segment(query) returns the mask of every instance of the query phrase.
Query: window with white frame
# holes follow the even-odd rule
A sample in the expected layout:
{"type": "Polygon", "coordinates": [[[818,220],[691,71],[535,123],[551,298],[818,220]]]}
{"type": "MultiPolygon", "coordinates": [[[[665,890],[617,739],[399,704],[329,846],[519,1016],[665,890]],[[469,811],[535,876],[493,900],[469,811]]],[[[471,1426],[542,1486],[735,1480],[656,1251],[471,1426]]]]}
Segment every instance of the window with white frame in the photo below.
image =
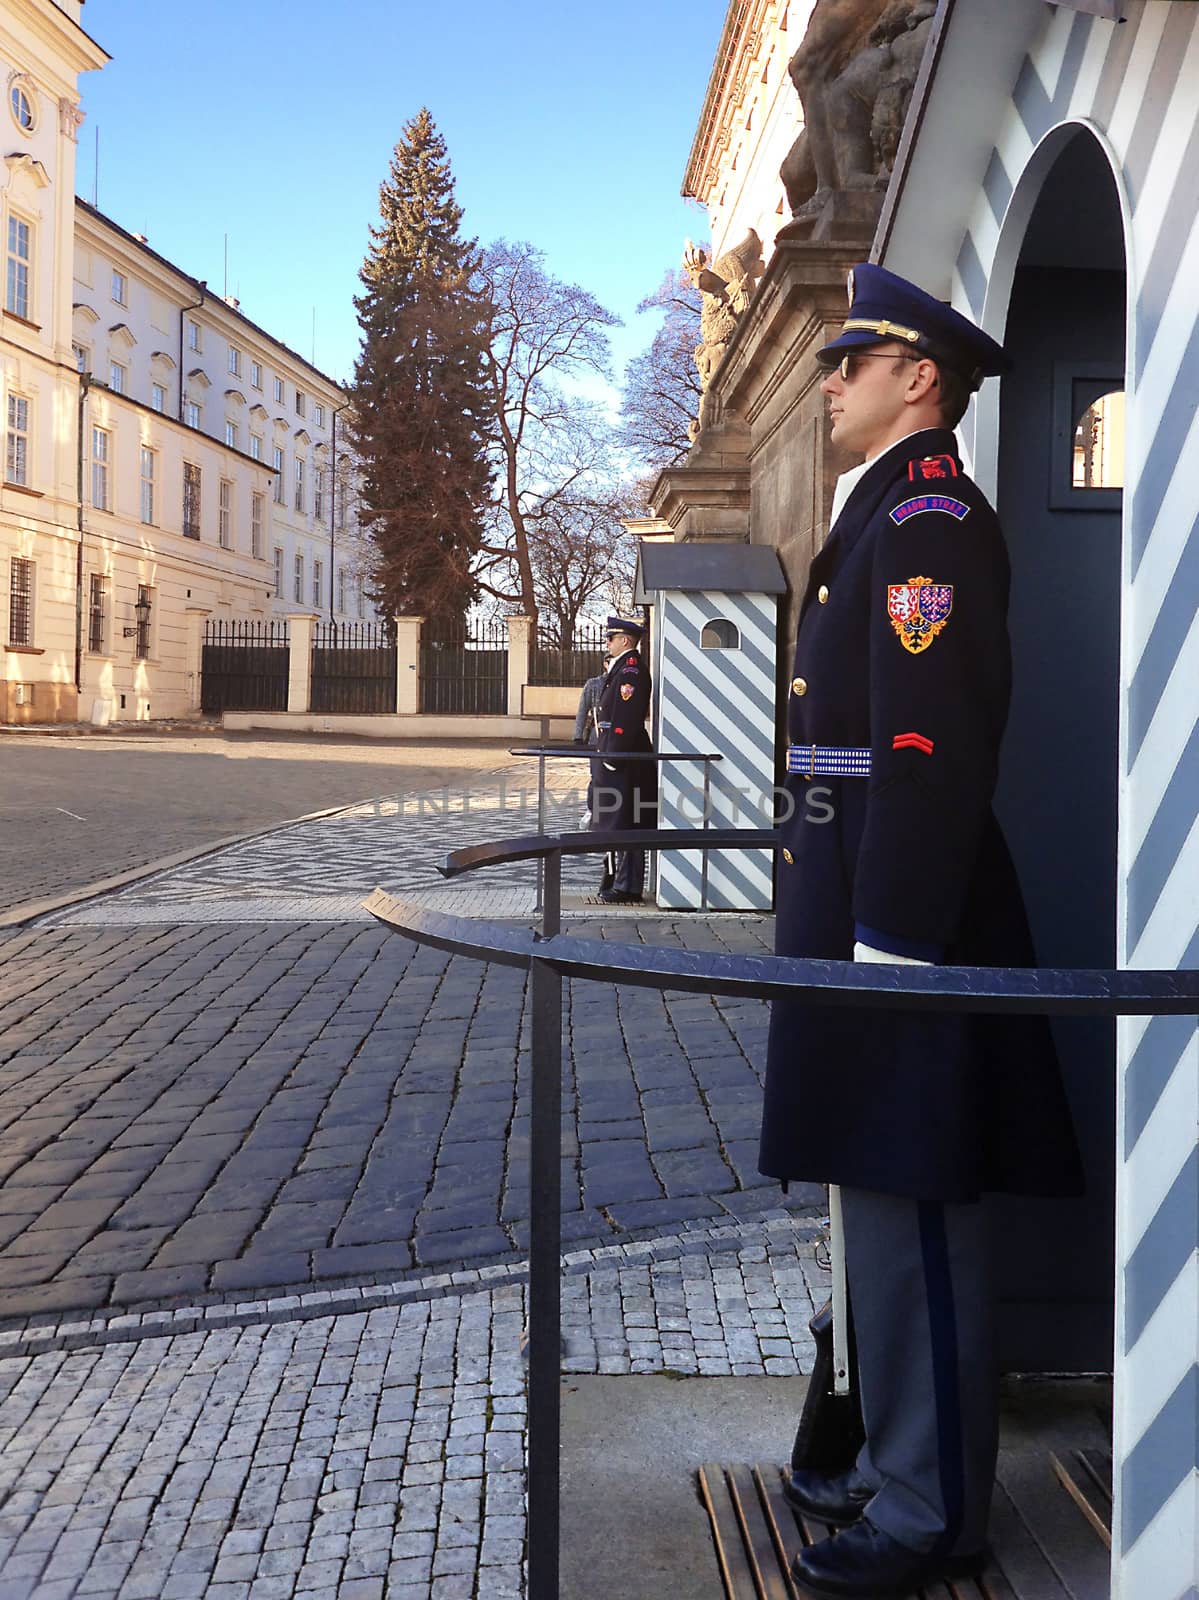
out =
{"type": "Polygon", "coordinates": [[[360,620],[365,618],[366,610],[366,599],[361,579],[358,580],[357,587],[357,614],[360,620]]]}
{"type": "Polygon", "coordinates": [[[228,371],[231,375],[240,376],[242,369],[242,356],[240,350],[230,345],[228,352],[228,371]]]}
{"type": "Polygon", "coordinates": [[[256,559],[263,559],[263,542],[265,511],[265,496],[255,491],[251,497],[251,556],[256,559]]]}
{"type": "Polygon", "coordinates": [[[260,435],[252,433],[249,440],[249,451],[251,458],[257,461],[262,461],[263,437],[260,435]]]}
{"type": "Polygon", "coordinates": [[[283,589],[283,565],[284,553],[281,547],[276,546],[273,551],[274,571],[274,595],[277,599],[282,597],[283,589]]]}
{"type": "Polygon", "coordinates": [[[35,102],[32,86],[27,79],[19,78],[12,82],[10,93],[10,109],[15,122],[23,134],[30,134],[36,129],[36,119],[35,102]]]}
{"type": "Polygon", "coordinates": [[[32,560],[12,556],[10,563],[9,619],[8,640],[9,646],[29,648],[33,647],[34,635],[35,566],[32,560]]]}
{"type": "Polygon", "coordinates": [[[156,454],[154,450],[143,445],[140,449],[140,521],[146,525],[155,525],[156,519],[155,491],[156,479],[156,454]]]}
{"type": "Polygon", "coordinates": [[[166,408],[166,389],[162,384],[152,383],[151,388],[151,405],[153,410],[160,413],[164,413],[166,408]]]}
{"type": "Polygon", "coordinates": [[[294,558],[294,598],[297,603],[303,603],[304,581],[304,559],[303,554],[298,552],[294,558]]]}
{"type": "Polygon", "coordinates": [[[306,412],[306,395],[297,389],[295,396],[295,410],[297,415],[303,417],[306,412]]]}
{"type": "Polygon", "coordinates": [[[188,349],[195,352],[200,352],[202,348],[202,338],[200,325],[190,318],[187,323],[187,341],[188,349]]]}
{"type": "Polygon", "coordinates": [[[5,477],[7,482],[22,485],[29,485],[29,403],[28,398],[11,393],[8,398],[5,477]]]}
{"type": "Polygon", "coordinates": [[[284,504],[284,482],[283,478],[284,466],[284,453],[282,447],[277,446],[273,448],[273,464],[275,475],[273,495],[275,502],[279,504],[284,504]]]}
{"type": "Polygon", "coordinates": [[[252,360],[250,364],[250,380],[251,386],[257,390],[262,390],[262,366],[258,361],[252,360]]]}
{"type": "Polygon", "coordinates": [[[319,428],[323,428],[325,424],[325,409],[323,405],[318,403],[314,408],[314,425],[319,428]]]}
{"type": "Polygon", "coordinates": [[[227,420],[225,426],[225,441],[226,445],[232,448],[238,448],[239,442],[239,430],[238,426],[235,422],[227,420]]]}
{"type": "Polygon", "coordinates": [[[116,393],[125,394],[127,385],[127,369],[121,364],[115,361],[110,361],[109,387],[116,393]]]}
{"type": "Polygon", "coordinates": [[[202,409],[199,403],[188,400],[185,407],[185,420],[188,427],[200,431],[202,419],[202,409]]]}
{"type": "Polygon", "coordinates": [[[29,321],[31,313],[30,286],[33,236],[31,223],[11,213],[8,220],[7,247],[6,311],[29,321]]]}
{"type": "Polygon", "coordinates": [[[282,404],[284,400],[284,380],[279,377],[274,378],[273,392],[275,401],[282,404]]]}
{"type": "Polygon", "coordinates": [[[221,479],[219,484],[218,519],[218,536],[220,546],[225,549],[232,548],[232,505],[233,483],[227,479],[221,479]]]}
{"type": "Polygon", "coordinates": [[[323,522],[324,518],[325,472],[324,467],[317,467],[314,472],[314,516],[317,522],[323,522]]]}
{"type": "Polygon", "coordinates": [[[305,463],[303,458],[297,455],[295,463],[294,502],[294,510],[302,513],[305,509],[305,463]]]}
{"type": "Polygon", "coordinates": [[[87,347],[81,344],[73,342],[72,347],[73,358],[78,372],[83,373],[89,370],[89,352],[87,347]]]}
{"type": "Polygon", "coordinates": [[[105,575],[93,573],[90,577],[88,619],[88,651],[94,654],[107,654],[109,605],[108,580],[105,575]]]}
{"type": "Polygon", "coordinates": [[[323,564],[321,560],[314,559],[313,566],[312,589],[312,606],[319,610],[323,604],[323,564]]]}
{"type": "Polygon", "coordinates": [[[340,614],[346,611],[346,569],[342,566],[337,568],[337,610],[340,614]]]}
{"type": "Polygon", "coordinates": [[[93,426],[92,431],[92,504],[96,509],[106,511],[111,509],[109,468],[111,435],[107,430],[93,426]]]}
{"type": "Polygon", "coordinates": [[[128,283],[126,275],[119,271],[114,269],[111,276],[111,297],[114,302],[122,306],[127,306],[128,283]]]}
{"type": "Polygon", "coordinates": [[[201,536],[201,467],[197,464],[184,462],[183,471],[183,490],[182,531],[184,536],[198,541],[201,536]]]}

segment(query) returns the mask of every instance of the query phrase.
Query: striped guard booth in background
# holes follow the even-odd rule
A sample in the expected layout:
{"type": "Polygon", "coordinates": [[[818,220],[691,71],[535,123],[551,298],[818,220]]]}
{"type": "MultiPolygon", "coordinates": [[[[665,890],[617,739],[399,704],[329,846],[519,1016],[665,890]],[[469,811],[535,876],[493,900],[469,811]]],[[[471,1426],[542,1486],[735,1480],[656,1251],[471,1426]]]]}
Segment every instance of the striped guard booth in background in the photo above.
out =
{"type": "MultiPolygon", "coordinates": [[[[640,549],[637,600],[653,607],[654,736],[658,753],[689,752],[720,754],[721,760],[709,764],[709,827],[772,828],[776,757],[777,608],[787,585],[776,553],[766,548],[730,543],[645,543],[640,549]]],[[[770,851],[709,852],[706,888],[706,906],[719,910],[769,911],[773,903],[774,858],[770,851]]],[[[699,762],[662,763],[659,780],[659,827],[686,829],[703,825],[704,767],[699,762]]],[[[657,867],[657,904],[669,909],[699,909],[704,901],[703,859],[700,852],[660,852],[657,867]]]]}

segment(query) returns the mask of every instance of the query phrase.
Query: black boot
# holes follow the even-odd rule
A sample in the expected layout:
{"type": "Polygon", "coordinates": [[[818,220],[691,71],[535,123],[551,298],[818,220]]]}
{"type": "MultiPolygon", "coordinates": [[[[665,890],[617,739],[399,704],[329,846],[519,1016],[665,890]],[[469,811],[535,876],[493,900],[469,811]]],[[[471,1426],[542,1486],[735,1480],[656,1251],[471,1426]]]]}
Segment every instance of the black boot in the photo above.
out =
{"type": "Polygon", "coordinates": [[[857,1522],[875,1491],[854,1467],[846,1473],[829,1474],[803,1469],[794,1470],[784,1485],[784,1496],[793,1507],[820,1520],[839,1526],[857,1522]]]}
{"type": "Polygon", "coordinates": [[[911,1550],[863,1519],[845,1532],[802,1549],[793,1562],[792,1573],[804,1594],[827,1600],[908,1600],[913,1593],[939,1580],[975,1576],[984,1564],[985,1552],[964,1556],[940,1556],[911,1550]]]}

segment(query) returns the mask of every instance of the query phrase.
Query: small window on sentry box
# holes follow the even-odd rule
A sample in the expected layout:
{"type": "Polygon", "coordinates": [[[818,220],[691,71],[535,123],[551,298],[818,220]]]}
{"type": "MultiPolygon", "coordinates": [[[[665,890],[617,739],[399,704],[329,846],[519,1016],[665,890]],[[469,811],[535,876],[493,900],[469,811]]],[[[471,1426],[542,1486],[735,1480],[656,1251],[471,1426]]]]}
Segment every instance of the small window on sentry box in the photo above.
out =
{"type": "Polygon", "coordinates": [[[701,632],[701,649],[739,649],[739,632],[735,624],[725,619],[715,619],[705,624],[701,632]]]}

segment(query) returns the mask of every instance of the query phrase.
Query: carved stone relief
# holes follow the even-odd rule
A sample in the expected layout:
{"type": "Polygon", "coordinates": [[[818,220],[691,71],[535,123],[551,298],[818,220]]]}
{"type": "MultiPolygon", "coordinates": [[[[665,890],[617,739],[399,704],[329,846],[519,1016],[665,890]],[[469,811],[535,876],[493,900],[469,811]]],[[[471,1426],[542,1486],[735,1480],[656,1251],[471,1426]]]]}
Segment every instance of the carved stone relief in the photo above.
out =
{"type": "Polygon", "coordinates": [[[792,222],[784,231],[788,237],[828,238],[871,232],[892,170],[906,114],[936,10],[935,0],[817,0],[805,35],[788,68],[804,108],[805,125],[780,170],[792,212],[792,222]]]}

